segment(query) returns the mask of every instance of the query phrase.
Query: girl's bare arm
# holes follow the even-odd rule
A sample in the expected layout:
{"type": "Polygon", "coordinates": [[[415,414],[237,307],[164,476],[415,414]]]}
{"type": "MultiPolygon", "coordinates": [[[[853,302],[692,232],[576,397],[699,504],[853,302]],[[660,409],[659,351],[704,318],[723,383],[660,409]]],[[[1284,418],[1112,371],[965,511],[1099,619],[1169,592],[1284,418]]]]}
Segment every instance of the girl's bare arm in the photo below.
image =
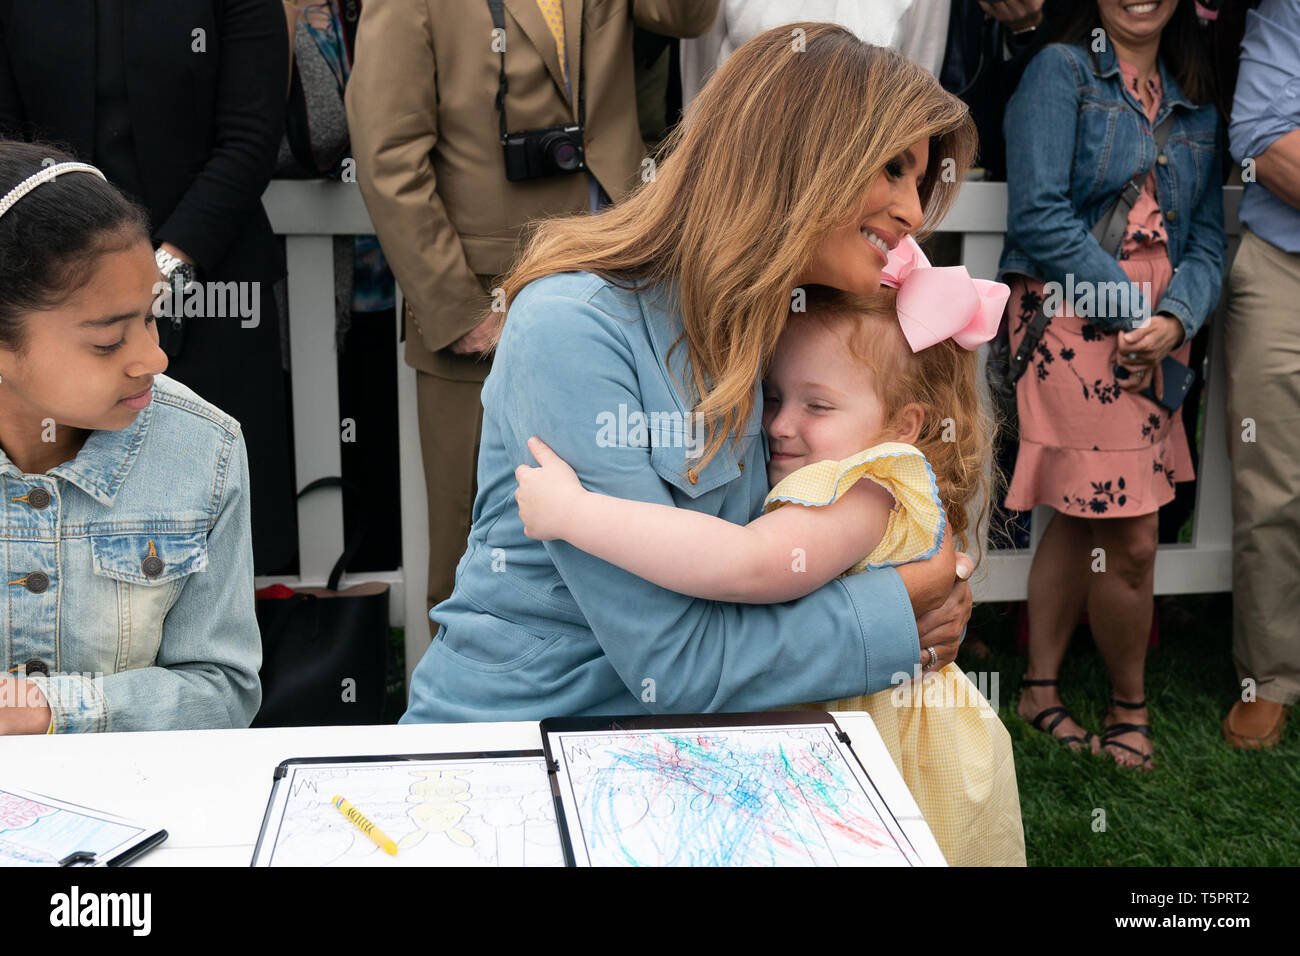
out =
{"type": "Polygon", "coordinates": [[[882,537],[895,499],[873,481],[862,479],[831,505],[816,507],[787,504],[743,526],[685,509],[621,499],[585,491],[572,470],[541,441],[533,437],[528,444],[541,467],[519,466],[516,498],[527,535],[539,539],[560,539],[666,589],[708,600],[766,604],[794,600],[815,591],[872,552],[882,537]]]}

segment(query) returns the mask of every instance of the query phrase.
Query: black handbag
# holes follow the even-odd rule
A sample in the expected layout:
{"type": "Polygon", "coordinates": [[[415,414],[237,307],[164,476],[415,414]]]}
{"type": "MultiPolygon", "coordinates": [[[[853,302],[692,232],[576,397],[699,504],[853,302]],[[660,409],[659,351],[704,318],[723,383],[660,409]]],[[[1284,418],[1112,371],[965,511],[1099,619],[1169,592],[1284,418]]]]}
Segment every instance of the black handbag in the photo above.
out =
{"type": "MultiPolygon", "coordinates": [[[[997,414],[1004,442],[1018,440],[1017,384],[1029,365],[1051,319],[1046,307],[1047,297],[1043,296],[1039,303],[1038,310],[1027,326],[1019,347],[1013,355],[1010,350],[1009,323],[1005,314],[996,335],[989,343],[985,372],[991,398],[997,414]]],[[[1141,193],[1142,184],[1151,171],[1147,169],[1129,181],[1116,199],[1090,230],[1103,249],[1112,255],[1116,255],[1120,247],[1130,213],[1141,193]]],[[[1163,153],[1173,122],[1172,112],[1153,131],[1157,156],[1163,153]]]]}
{"type": "MultiPolygon", "coordinates": [[[[366,582],[338,591],[340,578],[360,546],[366,528],[359,526],[345,532],[345,550],[332,569],[326,588],[303,587],[279,596],[260,597],[255,608],[262,635],[263,661],[260,673],[263,694],[262,705],[251,726],[256,727],[376,724],[382,722],[389,662],[389,586],[382,582],[366,582]]],[[[298,496],[323,487],[341,487],[346,495],[356,489],[338,478],[322,478],[308,484],[298,496]]]]}

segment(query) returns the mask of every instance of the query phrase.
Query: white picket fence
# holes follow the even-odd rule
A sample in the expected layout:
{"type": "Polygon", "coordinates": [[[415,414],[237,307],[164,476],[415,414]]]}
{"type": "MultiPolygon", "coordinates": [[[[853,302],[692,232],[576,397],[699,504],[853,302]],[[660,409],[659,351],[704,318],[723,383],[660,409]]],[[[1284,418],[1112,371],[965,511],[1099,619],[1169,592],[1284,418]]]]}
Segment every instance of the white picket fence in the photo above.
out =
{"type": "MultiPolygon", "coordinates": [[[[332,236],[374,232],[357,186],[332,182],[275,181],[263,198],[275,232],[285,235],[288,263],[288,297],[297,477],[300,488],[316,478],[339,474],[341,429],[336,370],[332,236]]],[[[1155,593],[1166,594],[1226,591],[1231,589],[1231,529],[1229,467],[1225,442],[1222,325],[1220,313],[1213,318],[1207,412],[1199,471],[1192,543],[1160,546],[1155,572],[1155,593]]],[[[391,619],[395,625],[406,624],[407,676],[429,644],[425,601],[428,551],[426,503],[416,415],[415,373],[402,362],[400,344],[392,356],[397,368],[403,565],[395,572],[363,573],[365,580],[384,580],[391,585],[391,619]]],[[[974,276],[993,278],[1005,229],[1006,189],[1005,184],[967,183],[941,229],[961,234],[962,260],[974,276]]],[[[294,585],[323,585],[344,543],[341,493],[329,490],[299,501],[300,577],[258,578],[258,587],[277,582],[294,585]]],[[[984,561],[973,582],[977,601],[1024,600],[1032,549],[994,552],[984,561]]],[[[1235,253],[1241,188],[1225,189],[1225,220],[1235,253]]],[[[1034,543],[1051,509],[1039,508],[1032,519],[1034,543]]]]}

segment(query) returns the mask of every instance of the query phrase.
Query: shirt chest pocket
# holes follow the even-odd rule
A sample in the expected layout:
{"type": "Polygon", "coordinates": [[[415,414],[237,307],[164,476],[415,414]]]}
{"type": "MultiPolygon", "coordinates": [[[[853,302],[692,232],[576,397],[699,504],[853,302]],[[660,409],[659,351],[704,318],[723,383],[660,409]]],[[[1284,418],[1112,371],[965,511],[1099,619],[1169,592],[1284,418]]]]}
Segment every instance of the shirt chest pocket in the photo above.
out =
{"type": "Polygon", "coordinates": [[[1173,160],[1176,175],[1183,180],[1180,198],[1184,210],[1189,214],[1208,183],[1211,175],[1218,175],[1219,168],[1214,128],[1188,130],[1175,136],[1171,135],[1167,150],[1173,160]],[[1190,185],[1191,191],[1185,192],[1190,185]]]}
{"type": "Polygon", "coordinates": [[[97,589],[104,599],[102,625],[108,632],[101,635],[109,646],[115,646],[113,672],[154,665],[161,642],[165,618],[191,574],[202,571],[207,567],[206,534],[202,532],[184,533],[149,533],[100,534],[91,538],[92,569],[97,589]]]}
{"type": "Polygon", "coordinates": [[[1124,175],[1109,168],[1121,146],[1116,140],[1122,139],[1120,125],[1124,104],[1100,99],[1084,99],[1080,105],[1076,129],[1071,191],[1073,195],[1091,200],[1100,195],[1110,195],[1118,192],[1126,180],[1118,179],[1119,187],[1114,189],[1108,180],[1124,175]]]}
{"type": "Polygon", "coordinates": [[[726,493],[720,490],[744,473],[744,458],[738,458],[729,438],[708,463],[703,465],[703,442],[698,440],[658,445],[651,450],[651,465],[660,478],[671,486],[674,502],[679,506],[716,514],[718,510],[706,496],[713,492],[726,493]]]}

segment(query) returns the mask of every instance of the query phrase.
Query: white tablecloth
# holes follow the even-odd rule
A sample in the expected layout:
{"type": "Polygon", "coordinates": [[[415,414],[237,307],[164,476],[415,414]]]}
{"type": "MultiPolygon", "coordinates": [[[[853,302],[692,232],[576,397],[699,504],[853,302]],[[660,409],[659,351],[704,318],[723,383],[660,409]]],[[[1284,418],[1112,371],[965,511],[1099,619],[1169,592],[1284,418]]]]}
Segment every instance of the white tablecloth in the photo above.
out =
{"type": "MultiPolygon", "coordinates": [[[[19,788],[124,816],[143,824],[164,827],[170,834],[165,844],[137,859],[136,866],[249,866],[271,788],[273,770],[282,760],[297,757],[541,749],[537,722],[422,725],[289,728],[37,736],[0,738],[0,786],[19,788]]],[[[867,714],[846,713],[835,715],[865,766],[882,759],[888,770],[872,772],[872,778],[921,856],[943,859],[908,790],[894,768],[867,714]]]]}

